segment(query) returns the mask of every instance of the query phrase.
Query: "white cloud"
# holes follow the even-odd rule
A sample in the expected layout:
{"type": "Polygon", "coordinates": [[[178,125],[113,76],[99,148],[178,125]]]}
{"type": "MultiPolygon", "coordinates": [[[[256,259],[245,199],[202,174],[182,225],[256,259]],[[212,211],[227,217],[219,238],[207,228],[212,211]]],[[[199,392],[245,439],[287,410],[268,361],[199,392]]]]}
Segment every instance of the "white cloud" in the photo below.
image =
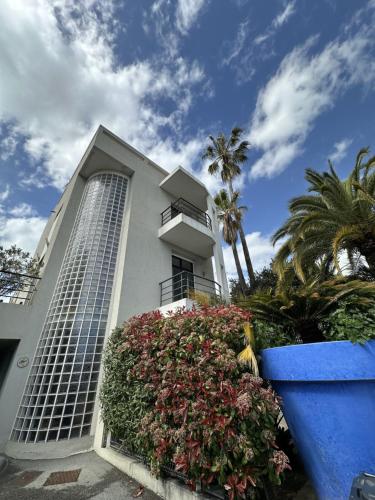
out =
{"type": "Polygon", "coordinates": [[[44,229],[47,219],[38,216],[26,217],[5,217],[0,214],[0,244],[5,247],[8,247],[15,244],[24,250],[33,254],[35,250],[41,234],[44,229]]]}
{"type": "Polygon", "coordinates": [[[259,45],[261,44],[270,38],[270,34],[267,32],[268,33],[264,33],[257,36],[254,40],[255,45],[259,45]]]}
{"type": "Polygon", "coordinates": [[[238,85],[245,83],[251,80],[255,73],[255,63],[259,58],[259,53],[254,52],[254,43],[249,41],[250,27],[250,23],[248,18],[239,24],[238,30],[234,40],[225,40],[222,46],[219,67],[229,66],[234,71],[235,75],[235,80],[238,85]]]}
{"type": "Polygon", "coordinates": [[[226,42],[224,46],[224,51],[228,54],[222,59],[221,64],[224,65],[229,65],[233,59],[235,59],[240,53],[244,47],[247,37],[249,33],[249,20],[244,20],[246,21],[241,22],[239,26],[237,34],[235,40],[231,42],[226,42]]]}
{"type": "Polygon", "coordinates": [[[46,175],[46,174],[42,166],[38,165],[35,170],[30,174],[23,170],[19,171],[19,185],[23,188],[30,190],[34,188],[38,188],[38,189],[46,187],[50,182],[46,175]]]}
{"type": "MultiPolygon", "coordinates": [[[[253,265],[255,271],[260,271],[269,264],[279,247],[279,244],[273,247],[269,236],[265,236],[258,232],[253,232],[246,235],[246,239],[253,265]]],[[[228,278],[237,278],[236,268],[231,247],[226,246],[223,250],[225,265],[228,278]]],[[[242,268],[246,277],[246,266],[241,243],[237,242],[237,248],[239,255],[242,268]]]]}
{"type": "Polygon", "coordinates": [[[206,2],[206,0],[178,0],[176,15],[176,21],[177,27],[181,33],[186,34],[190,30],[192,26],[196,21],[202,9],[206,2]]]}
{"type": "Polygon", "coordinates": [[[165,50],[166,53],[170,59],[174,58],[178,53],[180,33],[179,33],[172,27],[175,25],[176,21],[173,15],[175,13],[174,8],[174,4],[169,0],[155,0],[151,6],[150,12],[147,8],[143,13],[144,18],[143,23],[143,28],[146,34],[154,37],[156,34],[156,38],[165,50]]]}
{"type": "Polygon", "coordinates": [[[296,0],[290,0],[286,5],[282,12],[279,13],[273,20],[271,24],[267,30],[262,34],[257,36],[254,41],[255,45],[260,45],[273,36],[274,36],[278,29],[280,29],[289,19],[296,11],[296,0]]]}
{"type": "Polygon", "coordinates": [[[146,34],[151,35],[155,31],[157,38],[165,50],[170,59],[174,58],[178,53],[181,37],[187,36],[192,28],[196,23],[205,6],[211,0],[155,0],[151,6],[150,12],[145,10],[144,13],[143,28],[146,34]]]}
{"type": "Polygon", "coordinates": [[[8,132],[8,133],[0,142],[0,159],[4,161],[5,161],[9,158],[15,153],[17,145],[17,134],[12,130],[8,132]]]}
{"type": "MultiPolygon", "coordinates": [[[[193,87],[204,83],[205,77],[202,68],[196,63],[189,64],[181,57],[167,63],[155,59],[139,61],[123,66],[116,60],[113,43],[117,30],[113,0],[85,0],[77,3],[72,0],[36,0],[32,3],[19,0],[4,0],[0,14],[0,65],[2,72],[0,83],[0,123],[11,123],[22,147],[34,163],[38,175],[37,184],[44,185],[49,181],[58,188],[63,188],[77,164],[98,125],[102,123],[146,154],[163,146],[160,136],[160,128],[171,127],[173,140],[168,143],[169,150],[184,149],[178,143],[178,133],[183,119],[193,102],[193,87]],[[160,112],[159,99],[169,100],[171,112],[165,113],[160,112]]],[[[185,27],[190,23],[187,11],[180,11],[185,27]]],[[[34,183],[28,171],[23,179],[23,183],[34,183]]],[[[169,157],[164,156],[162,166],[169,168],[169,157]]]]}
{"type": "Polygon", "coordinates": [[[220,66],[230,66],[236,74],[236,84],[242,84],[250,81],[256,73],[256,67],[259,62],[267,60],[275,54],[273,47],[273,38],[280,29],[289,19],[294,14],[296,1],[290,0],[283,10],[273,20],[268,28],[262,33],[256,36],[254,40],[250,40],[250,34],[253,26],[247,18],[239,24],[238,30],[235,38],[231,41],[228,40],[224,42],[222,48],[223,56],[221,57],[220,66]]]}
{"type": "Polygon", "coordinates": [[[252,144],[263,151],[263,156],[252,166],[251,177],[273,176],[283,170],[302,152],[305,139],[313,127],[316,119],[324,112],[332,108],[337,98],[350,87],[358,84],[370,86],[375,80],[375,64],[371,55],[371,51],[375,44],[375,31],[373,19],[374,12],[366,9],[367,24],[363,20],[360,31],[354,26],[346,26],[346,39],[339,38],[325,46],[323,50],[315,55],[310,55],[317,37],[310,38],[303,46],[296,48],[284,58],[277,72],[259,93],[250,128],[249,138],[252,144]],[[350,34],[352,27],[354,32],[350,34]]]}
{"type": "Polygon", "coordinates": [[[0,202],[4,202],[9,196],[11,191],[10,188],[9,184],[7,184],[4,190],[0,192],[0,202]]]}
{"type": "MultiPolygon", "coordinates": [[[[12,208],[0,209],[0,245],[4,247],[9,247],[12,245],[16,245],[32,254],[34,253],[37,244],[44,229],[47,219],[38,215],[35,209],[29,203],[20,203],[12,208]]],[[[7,186],[7,190],[0,194],[0,201],[7,199],[9,194],[9,186],[7,186]]]]}
{"type": "Polygon", "coordinates": [[[334,150],[328,156],[328,157],[333,163],[337,162],[337,163],[341,161],[347,154],[348,149],[352,143],[351,139],[346,138],[334,144],[334,150]]]}
{"type": "Polygon", "coordinates": [[[296,9],[295,10],[296,4],[296,0],[291,0],[293,1],[288,2],[283,11],[274,19],[272,23],[275,28],[279,28],[280,27],[288,21],[291,16],[295,13],[296,9]]]}
{"type": "Polygon", "coordinates": [[[10,209],[8,212],[13,216],[18,218],[34,216],[38,214],[36,212],[35,210],[30,204],[26,203],[23,202],[10,209]]]}

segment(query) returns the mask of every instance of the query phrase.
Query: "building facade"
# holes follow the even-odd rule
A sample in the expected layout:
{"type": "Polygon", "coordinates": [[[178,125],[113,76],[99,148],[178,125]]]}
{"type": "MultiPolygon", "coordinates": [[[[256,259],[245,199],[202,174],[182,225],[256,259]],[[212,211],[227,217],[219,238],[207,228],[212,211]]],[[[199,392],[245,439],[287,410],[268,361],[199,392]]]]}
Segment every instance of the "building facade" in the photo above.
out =
{"type": "Polygon", "coordinates": [[[8,353],[2,362],[2,384],[0,388],[0,448],[12,456],[59,456],[90,448],[102,441],[104,430],[101,425],[98,397],[101,375],[101,356],[106,339],[114,327],[121,324],[133,315],[159,308],[164,312],[180,306],[190,306],[197,293],[228,298],[228,289],[214,204],[204,185],[179,166],[170,174],[103,127],[99,128],[51,215],[35,252],[42,265],[40,279],[26,290],[26,296],[16,295],[7,303],[0,303],[0,344],[8,353]]]}

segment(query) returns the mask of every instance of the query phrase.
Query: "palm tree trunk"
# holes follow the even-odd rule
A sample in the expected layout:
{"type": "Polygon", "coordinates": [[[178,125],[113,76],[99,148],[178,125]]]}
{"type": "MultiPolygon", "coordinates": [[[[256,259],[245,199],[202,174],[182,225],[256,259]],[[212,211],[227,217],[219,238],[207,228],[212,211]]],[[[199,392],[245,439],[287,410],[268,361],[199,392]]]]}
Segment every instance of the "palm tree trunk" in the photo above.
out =
{"type": "Polygon", "coordinates": [[[253,267],[248,248],[245,236],[242,225],[241,221],[239,224],[239,229],[238,229],[244,254],[247,270],[250,282],[250,287],[255,286],[255,276],[253,267]]]}
{"type": "MultiPolygon", "coordinates": [[[[244,255],[246,265],[250,283],[250,287],[255,285],[255,276],[254,271],[247,244],[241,221],[240,223],[239,221],[239,229],[238,229],[240,237],[244,255]]],[[[232,181],[233,180],[229,179],[228,184],[231,199],[233,199],[233,188],[232,181]]]]}
{"type": "Polygon", "coordinates": [[[232,246],[232,249],[234,257],[236,267],[239,280],[240,287],[244,295],[247,289],[247,288],[245,280],[241,266],[239,258],[237,249],[236,244],[234,241],[231,246],[232,246]]]}
{"type": "Polygon", "coordinates": [[[232,201],[233,197],[233,192],[234,194],[232,179],[228,179],[228,186],[231,199],[232,201]]]}

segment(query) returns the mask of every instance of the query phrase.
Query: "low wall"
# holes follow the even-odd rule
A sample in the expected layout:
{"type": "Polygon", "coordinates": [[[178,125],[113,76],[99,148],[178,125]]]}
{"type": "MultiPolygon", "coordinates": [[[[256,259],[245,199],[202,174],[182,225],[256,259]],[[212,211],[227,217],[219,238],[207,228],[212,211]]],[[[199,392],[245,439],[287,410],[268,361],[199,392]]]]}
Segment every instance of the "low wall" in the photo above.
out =
{"type": "Polygon", "coordinates": [[[107,447],[108,448],[99,448],[95,449],[96,453],[101,457],[126,474],[165,500],[191,500],[196,499],[203,500],[203,496],[196,492],[193,492],[176,480],[172,479],[158,479],[154,476],[152,476],[149,470],[142,462],[119,453],[112,449],[107,447]]]}
{"type": "Polygon", "coordinates": [[[7,456],[18,459],[38,460],[41,459],[56,459],[65,458],[76,454],[88,452],[93,450],[93,436],[85,436],[81,438],[66,439],[58,441],[54,441],[34,443],[28,443],[8,441],[5,448],[5,452],[7,456]]]}

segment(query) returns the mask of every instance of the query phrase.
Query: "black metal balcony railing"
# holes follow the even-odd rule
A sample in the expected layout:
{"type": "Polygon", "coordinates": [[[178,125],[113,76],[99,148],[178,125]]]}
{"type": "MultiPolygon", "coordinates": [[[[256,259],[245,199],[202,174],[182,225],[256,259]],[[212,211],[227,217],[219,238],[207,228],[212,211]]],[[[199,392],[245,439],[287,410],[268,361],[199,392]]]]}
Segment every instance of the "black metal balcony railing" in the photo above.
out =
{"type": "Polygon", "coordinates": [[[221,298],[221,286],[215,281],[199,276],[187,271],[183,271],[165,280],[160,283],[160,304],[161,306],[186,298],[194,299],[196,297],[197,293],[212,297],[221,298]]]}
{"type": "Polygon", "coordinates": [[[29,304],[33,295],[36,290],[37,284],[41,278],[35,276],[0,270],[0,302],[4,302],[22,304],[29,304]]]}
{"type": "Polygon", "coordinates": [[[187,201],[182,198],[180,198],[174,202],[166,209],[161,213],[161,224],[164,225],[179,214],[182,213],[192,218],[212,230],[212,225],[210,216],[206,213],[194,205],[187,201]]]}

